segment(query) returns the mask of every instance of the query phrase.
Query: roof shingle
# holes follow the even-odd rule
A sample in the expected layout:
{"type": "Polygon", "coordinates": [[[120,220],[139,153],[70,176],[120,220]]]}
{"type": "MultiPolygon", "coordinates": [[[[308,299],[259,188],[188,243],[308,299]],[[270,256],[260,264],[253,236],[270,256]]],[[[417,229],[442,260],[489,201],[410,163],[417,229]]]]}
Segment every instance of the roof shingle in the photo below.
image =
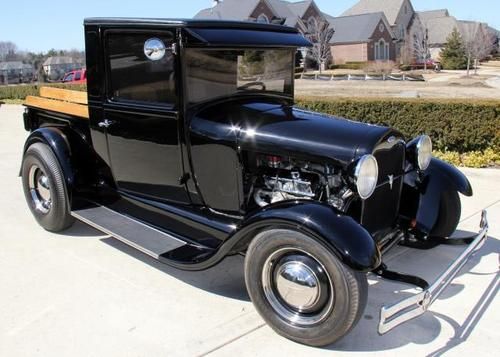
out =
{"type": "MultiPolygon", "coordinates": [[[[324,15],[328,20],[335,30],[335,32],[330,42],[332,44],[357,43],[367,42],[369,41],[381,20],[388,26],[388,23],[383,12],[375,12],[377,13],[372,13],[349,16],[334,17],[324,14],[324,15]]],[[[391,32],[390,28],[387,29],[391,32]]]]}
{"type": "Polygon", "coordinates": [[[384,12],[385,15],[391,26],[395,25],[396,21],[401,9],[402,5],[405,0],[361,0],[349,9],[344,12],[341,16],[348,16],[364,14],[379,12],[384,12]]]}

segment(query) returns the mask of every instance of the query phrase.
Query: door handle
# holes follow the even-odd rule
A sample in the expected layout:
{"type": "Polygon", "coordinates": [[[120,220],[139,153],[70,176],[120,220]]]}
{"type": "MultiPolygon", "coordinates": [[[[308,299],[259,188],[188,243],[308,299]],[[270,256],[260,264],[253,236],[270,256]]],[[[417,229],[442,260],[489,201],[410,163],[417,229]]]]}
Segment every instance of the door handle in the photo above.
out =
{"type": "Polygon", "coordinates": [[[103,121],[98,123],[98,126],[101,128],[107,128],[114,124],[116,122],[111,120],[106,119],[103,121]]]}

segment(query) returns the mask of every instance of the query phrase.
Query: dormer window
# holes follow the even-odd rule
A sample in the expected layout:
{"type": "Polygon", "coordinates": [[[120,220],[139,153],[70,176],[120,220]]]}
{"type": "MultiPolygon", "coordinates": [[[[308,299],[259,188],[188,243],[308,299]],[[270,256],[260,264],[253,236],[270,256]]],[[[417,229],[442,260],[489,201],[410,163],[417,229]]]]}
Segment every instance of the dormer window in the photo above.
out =
{"type": "Polygon", "coordinates": [[[260,23],[268,23],[270,22],[268,17],[264,14],[260,14],[257,18],[257,22],[260,23]]]}

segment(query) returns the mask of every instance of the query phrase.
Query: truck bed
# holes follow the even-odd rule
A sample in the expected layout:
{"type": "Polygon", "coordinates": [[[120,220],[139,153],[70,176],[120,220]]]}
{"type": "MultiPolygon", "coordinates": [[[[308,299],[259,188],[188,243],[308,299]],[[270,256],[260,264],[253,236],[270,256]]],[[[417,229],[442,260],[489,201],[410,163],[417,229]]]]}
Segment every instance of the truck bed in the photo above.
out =
{"type": "Polygon", "coordinates": [[[49,87],[40,87],[40,96],[28,96],[25,101],[24,105],[30,108],[34,108],[47,110],[55,112],[67,114],[84,119],[89,119],[87,96],[87,92],[78,91],[49,87]]]}

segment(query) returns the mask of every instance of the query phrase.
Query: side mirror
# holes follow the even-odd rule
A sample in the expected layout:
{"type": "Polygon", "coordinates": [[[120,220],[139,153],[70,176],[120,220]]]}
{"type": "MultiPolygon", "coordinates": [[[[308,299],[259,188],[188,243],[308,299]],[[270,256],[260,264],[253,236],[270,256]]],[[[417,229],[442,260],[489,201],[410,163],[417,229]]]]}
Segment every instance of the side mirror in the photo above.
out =
{"type": "Polygon", "coordinates": [[[144,47],[144,53],[146,57],[150,60],[155,61],[161,60],[165,55],[167,49],[163,41],[157,38],[150,38],[145,42],[144,47]]]}

